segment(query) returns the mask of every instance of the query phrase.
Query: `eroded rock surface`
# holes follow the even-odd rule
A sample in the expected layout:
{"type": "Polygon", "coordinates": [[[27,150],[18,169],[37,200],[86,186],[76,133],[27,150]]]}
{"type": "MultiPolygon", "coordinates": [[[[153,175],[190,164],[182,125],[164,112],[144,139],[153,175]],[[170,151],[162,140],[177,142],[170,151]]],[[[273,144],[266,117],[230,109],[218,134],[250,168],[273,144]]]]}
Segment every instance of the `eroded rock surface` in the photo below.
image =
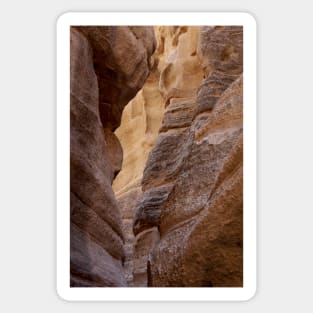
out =
{"type": "Polygon", "coordinates": [[[79,26],[71,28],[71,106],[71,161],[70,165],[71,177],[71,261],[71,280],[70,285],[74,287],[89,286],[127,286],[123,265],[125,257],[124,246],[125,241],[120,211],[111,186],[114,178],[121,169],[123,154],[119,140],[113,132],[119,125],[123,108],[136,94],[147,78],[151,67],[150,57],[155,49],[155,39],[152,27],[114,27],[79,26]]]}
{"type": "Polygon", "coordinates": [[[159,135],[147,161],[142,180],[142,189],[143,193],[137,202],[134,232],[136,236],[134,264],[134,273],[140,272],[141,285],[147,282],[148,286],[173,287],[193,286],[206,287],[238,287],[243,285],[242,263],[242,218],[243,202],[242,189],[243,185],[242,160],[243,147],[242,134],[243,77],[242,50],[243,31],[241,27],[217,26],[197,28],[185,27],[160,29],[158,34],[166,54],[161,60],[160,89],[166,107],[159,135]]]}
{"type": "Polygon", "coordinates": [[[72,27],[71,32],[71,286],[111,286],[198,287],[238,287],[243,285],[242,263],[243,160],[243,76],[242,51],[243,31],[241,27],[229,26],[194,27],[178,26],[150,27],[72,27]]]}
{"type": "MultiPolygon", "coordinates": [[[[124,152],[123,168],[114,182],[113,188],[116,194],[118,202],[122,209],[122,216],[127,237],[126,243],[127,255],[125,265],[129,285],[136,286],[147,286],[147,257],[159,237],[158,230],[153,227],[156,223],[153,218],[159,218],[156,202],[163,202],[168,188],[163,186],[159,189],[151,190],[151,194],[142,194],[141,182],[148,155],[152,148],[161,138],[157,139],[160,128],[164,131],[166,127],[182,127],[182,125],[190,125],[191,121],[188,112],[192,109],[188,97],[196,95],[197,86],[203,77],[203,72],[196,52],[199,34],[199,27],[159,27],[154,27],[157,43],[157,48],[153,56],[152,63],[153,69],[142,89],[132,101],[128,104],[123,113],[121,126],[115,132],[122,144],[124,152]],[[135,234],[137,234],[140,227],[140,236],[135,239],[133,232],[133,222],[137,211],[141,212],[135,227],[135,234]],[[175,101],[176,96],[181,97],[183,93],[187,97],[183,103],[175,101]],[[165,106],[167,106],[166,111],[171,111],[162,122],[165,106]],[[144,210],[140,211],[138,207],[144,207],[144,210]]],[[[164,157],[173,155],[166,150],[173,147],[165,143],[160,145],[161,149],[158,153],[162,153],[164,157]]],[[[163,164],[155,163],[155,171],[163,164]]]]}

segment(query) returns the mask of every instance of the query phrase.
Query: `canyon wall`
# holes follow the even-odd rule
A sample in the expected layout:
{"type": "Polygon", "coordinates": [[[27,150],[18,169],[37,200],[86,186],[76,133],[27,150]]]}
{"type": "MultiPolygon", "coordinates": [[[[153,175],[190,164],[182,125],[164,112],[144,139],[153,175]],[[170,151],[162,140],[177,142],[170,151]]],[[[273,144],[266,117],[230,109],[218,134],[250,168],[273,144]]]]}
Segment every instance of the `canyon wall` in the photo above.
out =
{"type": "Polygon", "coordinates": [[[158,88],[158,73],[156,68],[154,67],[143,87],[136,96],[125,108],[122,117],[121,127],[118,128],[115,133],[119,139],[123,147],[123,165],[121,171],[114,181],[113,186],[122,217],[123,229],[125,236],[125,266],[126,278],[129,286],[133,286],[133,252],[134,242],[133,225],[136,203],[141,195],[141,183],[142,175],[148,156],[149,151],[151,150],[155,142],[162,119],[164,110],[164,104],[158,88]]]}
{"type": "Polygon", "coordinates": [[[156,44],[152,27],[87,27],[71,26],[70,49],[70,106],[71,122],[70,129],[71,133],[70,184],[70,262],[71,278],[70,285],[74,287],[103,286],[127,286],[123,264],[125,258],[124,245],[125,241],[120,211],[111,184],[122,167],[123,151],[119,141],[113,132],[119,125],[124,106],[133,98],[143,85],[149,74],[151,67],[150,57],[154,52],[156,44]]]}
{"type": "Polygon", "coordinates": [[[121,125],[115,133],[122,143],[124,153],[123,168],[115,180],[113,186],[122,215],[126,240],[126,253],[125,268],[129,286],[147,286],[147,256],[156,238],[151,233],[141,236],[141,240],[135,240],[133,232],[133,225],[137,208],[137,203],[141,200],[142,194],[141,182],[148,155],[156,141],[161,127],[165,107],[170,99],[169,95],[177,93],[188,96],[196,94],[197,87],[203,76],[203,72],[196,54],[199,32],[199,27],[168,27],[154,26],[157,43],[157,48],[152,59],[153,64],[151,73],[142,89],[137,95],[126,107],[123,113],[121,125]]]}
{"type": "Polygon", "coordinates": [[[194,27],[188,26],[124,27],[76,27],[71,27],[71,232],[71,286],[199,287],[238,287],[243,285],[242,225],[243,213],[243,75],[243,27],[227,26],[194,27]]]}
{"type": "Polygon", "coordinates": [[[122,122],[120,131],[115,132],[122,142],[127,141],[129,146],[124,151],[129,151],[129,165],[125,163],[116,189],[118,202],[123,209],[128,225],[126,231],[129,235],[128,246],[128,280],[132,286],[181,287],[185,286],[222,287],[237,287],[243,284],[242,263],[242,216],[243,212],[242,193],[243,178],[242,167],[242,118],[243,64],[242,59],[243,31],[241,27],[155,27],[157,42],[157,49],[154,58],[154,74],[146,93],[146,99],[150,89],[156,96],[154,106],[165,107],[162,123],[158,112],[159,134],[152,132],[151,141],[145,139],[149,129],[148,113],[144,109],[149,103],[143,96],[137,103],[133,101],[125,118],[134,122],[127,130],[122,122]],[[143,113],[140,119],[145,119],[145,123],[141,123],[132,117],[131,110],[143,113]],[[130,140],[132,127],[145,136],[130,140]],[[133,235],[130,229],[133,222],[133,235]],[[135,154],[130,153],[133,146],[135,154]],[[151,144],[156,141],[151,151],[151,144]]]}

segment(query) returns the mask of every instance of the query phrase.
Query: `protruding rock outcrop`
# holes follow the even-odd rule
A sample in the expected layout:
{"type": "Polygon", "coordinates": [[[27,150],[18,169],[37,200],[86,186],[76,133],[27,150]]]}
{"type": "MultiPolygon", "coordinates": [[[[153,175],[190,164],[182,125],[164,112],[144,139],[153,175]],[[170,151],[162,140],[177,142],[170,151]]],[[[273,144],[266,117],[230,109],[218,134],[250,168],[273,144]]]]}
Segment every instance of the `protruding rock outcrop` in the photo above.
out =
{"type": "Polygon", "coordinates": [[[71,278],[71,286],[127,286],[123,265],[124,256],[124,237],[120,212],[111,185],[114,178],[121,169],[123,152],[119,141],[113,132],[119,125],[123,108],[136,94],[148,77],[151,66],[150,58],[155,48],[155,41],[152,27],[99,27],[71,27],[71,168],[71,278]]]}
{"type": "Polygon", "coordinates": [[[134,231],[136,235],[135,262],[141,271],[147,269],[146,278],[149,286],[172,287],[194,286],[213,287],[233,287],[242,286],[243,281],[242,270],[242,211],[243,207],[242,186],[243,182],[242,163],[242,107],[243,103],[242,90],[242,44],[243,36],[242,27],[223,27],[217,26],[198,29],[190,27],[180,28],[173,33],[167,27],[159,33],[167,33],[168,38],[163,40],[164,48],[168,53],[160,79],[160,88],[166,107],[161,129],[155,145],[150,154],[143,174],[142,185],[143,194],[137,203],[134,231]],[[175,47],[166,45],[176,43],[175,47]]]}

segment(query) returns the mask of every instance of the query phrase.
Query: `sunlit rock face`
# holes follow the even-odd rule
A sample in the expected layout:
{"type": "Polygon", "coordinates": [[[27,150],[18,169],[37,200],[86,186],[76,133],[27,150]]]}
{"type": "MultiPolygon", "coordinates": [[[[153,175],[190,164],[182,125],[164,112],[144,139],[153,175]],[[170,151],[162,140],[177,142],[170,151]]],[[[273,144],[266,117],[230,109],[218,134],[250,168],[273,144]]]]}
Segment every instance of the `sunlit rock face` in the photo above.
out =
{"type": "Polygon", "coordinates": [[[243,72],[242,57],[243,31],[241,27],[213,27],[156,27],[158,59],[159,82],[158,86],[165,108],[158,136],[148,158],[143,174],[136,203],[133,230],[136,237],[133,260],[135,284],[153,286],[176,286],[231,287],[242,286],[242,218],[243,202],[242,190],[243,184],[242,161],[243,146],[242,139],[243,72]]]}
{"type": "MultiPolygon", "coordinates": [[[[188,97],[195,96],[199,83],[203,77],[203,72],[197,54],[197,49],[199,33],[199,27],[165,27],[159,26],[154,28],[157,43],[157,47],[152,60],[152,70],[149,77],[141,90],[133,100],[128,104],[123,113],[121,125],[115,133],[122,143],[124,153],[123,168],[115,180],[113,186],[119,204],[121,208],[126,236],[126,259],[125,266],[128,281],[130,286],[147,286],[147,256],[160,237],[154,226],[150,229],[145,228],[138,238],[134,239],[133,226],[135,215],[138,210],[138,205],[142,200],[142,179],[148,156],[158,137],[160,129],[168,126],[161,124],[171,123],[163,120],[165,107],[167,107],[172,99],[183,96],[188,97]]],[[[172,119],[176,119],[174,111],[172,119]]],[[[182,120],[183,116],[177,119],[182,120]]]]}
{"type": "Polygon", "coordinates": [[[71,28],[70,68],[71,72],[71,100],[70,104],[71,122],[71,155],[70,166],[71,182],[70,186],[71,192],[70,208],[71,212],[71,248],[71,278],[70,285],[74,287],[103,286],[127,286],[123,264],[125,258],[124,245],[125,239],[120,211],[113,191],[111,186],[114,178],[122,168],[123,150],[117,137],[113,132],[119,126],[123,108],[136,94],[141,88],[149,75],[151,68],[151,62],[150,58],[155,49],[155,39],[152,27],[115,27],[79,26],[71,28]]]}

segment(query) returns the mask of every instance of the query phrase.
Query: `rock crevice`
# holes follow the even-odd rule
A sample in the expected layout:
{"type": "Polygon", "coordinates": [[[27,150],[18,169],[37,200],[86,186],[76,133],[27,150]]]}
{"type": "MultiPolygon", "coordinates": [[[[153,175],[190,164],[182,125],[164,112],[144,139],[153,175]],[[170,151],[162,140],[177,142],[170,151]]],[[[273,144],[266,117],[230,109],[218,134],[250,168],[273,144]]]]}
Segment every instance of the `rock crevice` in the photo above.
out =
{"type": "MultiPolygon", "coordinates": [[[[131,242],[133,246],[129,261],[132,268],[131,283],[135,286],[173,287],[194,286],[216,287],[220,286],[231,287],[242,286],[242,140],[242,90],[243,82],[242,49],[243,31],[241,27],[185,27],[181,28],[161,27],[155,28],[158,45],[156,55],[158,74],[158,88],[165,108],[158,135],[142,172],[141,189],[136,187],[137,197],[127,204],[133,208],[133,236],[131,242]]],[[[122,191],[118,197],[128,197],[122,191]]]]}

